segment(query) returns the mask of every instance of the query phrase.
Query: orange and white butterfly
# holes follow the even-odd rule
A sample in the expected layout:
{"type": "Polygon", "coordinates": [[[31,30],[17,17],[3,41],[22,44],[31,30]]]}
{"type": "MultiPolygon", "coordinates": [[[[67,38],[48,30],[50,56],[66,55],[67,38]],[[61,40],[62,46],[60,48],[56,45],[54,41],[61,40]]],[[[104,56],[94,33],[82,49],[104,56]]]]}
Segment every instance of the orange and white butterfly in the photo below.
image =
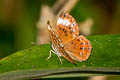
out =
{"type": "Polygon", "coordinates": [[[56,33],[53,31],[51,25],[50,27],[50,23],[48,20],[48,30],[49,34],[52,44],[52,46],[53,50],[50,50],[50,53],[48,59],[51,57],[51,52],[55,53],[58,57],[61,63],[62,63],[61,58],[60,60],[60,56],[62,56],[72,63],[75,64],[76,64],[74,60],[79,61],[79,62],[86,61],[90,55],[91,53],[92,46],[89,40],[88,40],[82,35],[79,36],[79,30],[78,25],[73,17],[67,12],[62,12],[59,17],[57,23],[56,29],[56,33]]]}

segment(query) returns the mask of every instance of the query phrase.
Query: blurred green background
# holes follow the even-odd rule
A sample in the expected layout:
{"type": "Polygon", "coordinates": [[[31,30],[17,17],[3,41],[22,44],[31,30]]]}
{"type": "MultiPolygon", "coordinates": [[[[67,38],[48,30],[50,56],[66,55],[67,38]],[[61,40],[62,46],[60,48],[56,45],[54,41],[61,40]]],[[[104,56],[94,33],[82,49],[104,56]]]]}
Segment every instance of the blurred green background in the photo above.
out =
{"type": "MultiPolygon", "coordinates": [[[[0,0],[0,58],[2,58],[15,52],[19,50],[20,50],[28,48],[32,46],[32,42],[36,42],[37,28],[36,23],[39,19],[40,13],[41,5],[46,4],[52,7],[53,5],[57,0],[0,0]]],[[[79,0],[79,1],[70,13],[72,14],[77,21],[78,22],[83,21],[89,17],[93,19],[94,23],[92,30],[92,35],[111,34],[119,34],[120,32],[120,0],[79,0]]]]}

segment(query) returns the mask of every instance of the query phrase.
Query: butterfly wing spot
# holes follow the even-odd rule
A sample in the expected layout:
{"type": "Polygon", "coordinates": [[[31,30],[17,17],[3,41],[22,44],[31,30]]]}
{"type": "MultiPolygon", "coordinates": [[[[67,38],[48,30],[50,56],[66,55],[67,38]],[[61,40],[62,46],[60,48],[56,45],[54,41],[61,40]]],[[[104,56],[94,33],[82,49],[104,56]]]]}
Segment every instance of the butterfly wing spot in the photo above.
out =
{"type": "Polygon", "coordinates": [[[92,47],[88,47],[88,51],[91,52],[92,47]]]}
{"type": "Polygon", "coordinates": [[[66,30],[63,32],[66,33],[68,31],[66,30]]]}
{"type": "Polygon", "coordinates": [[[69,27],[70,30],[71,28],[71,26],[67,26],[69,27]]]}
{"type": "Polygon", "coordinates": [[[69,20],[61,18],[60,16],[57,22],[57,25],[61,24],[65,26],[69,26],[71,23],[70,24],[69,20]]]}
{"type": "Polygon", "coordinates": [[[68,20],[64,20],[63,23],[63,25],[68,26],[71,24],[68,20]]]}
{"type": "Polygon", "coordinates": [[[80,39],[77,39],[77,41],[80,41],[80,39]]]}
{"type": "Polygon", "coordinates": [[[67,34],[64,35],[67,36],[67,34]]]}
{"type": "Polygon", "coordinates": [[[70,34],[74,33],[72,32],[74,31],[70,31],[70,34]]]}
{"type": "Polygon", "coordinates": [[[71,31],[75,32],[77,30],[74,29],[71,31]]]}
{"type": "Polygon", "coordinates": [[[84,48],[80,47],[80,51],[81,50],[84,48]]]}
{"type": "Polygon", "coordinates": [[[74,18],[67,12],[62,12],[59,17],[57,22],[56,33],[62,41],[63,42],[63,46],[64,45],[69,42],[75,39],[79,34],[79,29],[77,24],[74,18]]]}
{"type": "Polygon", "coordinates": [[[76,37],[75,33],[74,35],[73,33],[72,37],[76,37]]]}
{"type": "Polygon", "coordinates": [[[71,24],[71,27],[75,26],[73,25],[75,24],[71,24]]]}
{"type": "Polygon", "coordinates": [[[74,48],[76,48],[75,45],[74,48]]]}
{"type": "Polygon", "coordinates": [[[83,41],[83,45],[86,45],[85,41],[84,43],[83,41]]]}
{"type": "Polygon", "coordinates": [[[59,17],[58,22],[57,20],[57,25],[60,24],[62,24],[63,23],[63,19],[59,17]]]}
{"type": "MultiPolygon", "coordinates": [[[[72,41],[65,45],[65,49],[67,52],[71,52],[72,53],[72,56],[75,56],[73,58],[75,58],[75,60],[82,62],[81,61],[86,61],[90,55],[91,53],[91,49],[93,49],[91,48],[91,45],[88,40],[84,36],[79,36],[72,41]],[[87,44],[88,42],[89,44],[87,44]],[[75,43],[73,44],[73,43],[75,43]],[[74,45],[74,44],[76,44],[74,45]],[[88,49],[89,48],[89,49],[88,49]]],[[[71,55],[71,54],[70,55],[71,55]]]]}
{"type": "Polygon", "coordinates": [[[82,41],[80,44],[81,45],[83,45],[82,41]]]}
{"type": "Polygon", "coordinates": [[[66,30],[64,29],[63,27],[62,31],[66,30]]]}
{"type": "Polygon", "coordinates": [[[71,44],[75,43],[73,42],[72,40],[71,44]]]}
{"type": "Polygon", "coordinates": [[[85,47],[83,47],[83,52],[85,49],[85,47]]]}

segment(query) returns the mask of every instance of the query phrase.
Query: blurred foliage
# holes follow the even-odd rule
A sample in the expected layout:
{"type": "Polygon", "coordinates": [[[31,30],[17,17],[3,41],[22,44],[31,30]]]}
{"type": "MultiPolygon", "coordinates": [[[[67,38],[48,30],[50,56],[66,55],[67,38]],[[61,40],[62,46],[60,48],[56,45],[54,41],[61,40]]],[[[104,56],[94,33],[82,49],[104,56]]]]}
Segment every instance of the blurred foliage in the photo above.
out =
{"type": "Polygon", "coordinates": [[[38,21],[40,13],[40,9],[41,5],[47,3],[51,6],[53,4],[54,0],[52,0],[52,2],[49,0],[43,1],[45,0],[23,0],[16,2],[18,1],[12,0],[1,0],[0,3],[1,4],[0,9],[0,58],[4,57],[16,51],[30,47],[33,44],[31,43],[36,41],[36,33],[37,29],[36,26],[36,22],[38,21]]]}

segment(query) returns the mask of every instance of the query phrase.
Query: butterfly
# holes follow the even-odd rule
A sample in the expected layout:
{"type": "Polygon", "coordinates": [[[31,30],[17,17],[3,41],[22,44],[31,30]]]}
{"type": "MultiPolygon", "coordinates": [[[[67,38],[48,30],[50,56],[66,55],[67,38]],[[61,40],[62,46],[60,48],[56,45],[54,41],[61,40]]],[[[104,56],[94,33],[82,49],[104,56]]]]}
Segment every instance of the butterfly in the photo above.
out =
{"type": "Polygon", "coordinates": [[[50,53],[48,59],[51,57],[51,53],[55,53],[58,57],[61,63],[62,63],[62,61],[60,57],[62,56],[63,57],[69,61],[74,64],[76,64],[75,60],[76,61],[80,61],[78,62],[86,61],[89,57],[91,53],[92,46],[89,40],[84,37],[83,35],[79,35],[79,28],[77,23],[75,19],[67,12],[65,12],[63,11],[60,15],[57,21],[56,28],[56,32],[54,32],[51,26],[49,21],[47,22],[48,26],[48,32],[51,40],[52,46],[51,46],[53,50],[50,50],[50,53]]]}

